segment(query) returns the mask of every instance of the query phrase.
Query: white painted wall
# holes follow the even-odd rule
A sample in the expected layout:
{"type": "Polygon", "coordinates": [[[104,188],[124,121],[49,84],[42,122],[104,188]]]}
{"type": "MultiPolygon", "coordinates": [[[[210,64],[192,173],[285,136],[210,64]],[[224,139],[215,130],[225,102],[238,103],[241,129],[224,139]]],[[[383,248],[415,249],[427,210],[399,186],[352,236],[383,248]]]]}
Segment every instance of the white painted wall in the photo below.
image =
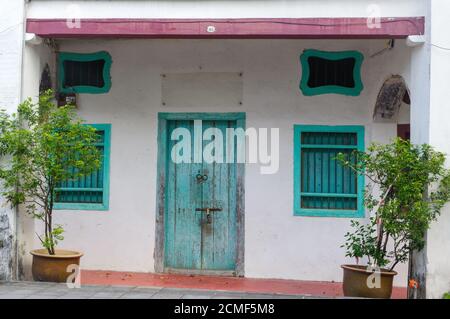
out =
{"type": "MultiPolygon", "coordinates": [[[[450,127],[448,123],[450,112],[447,105],[450,97],[447,78],[450,71],[450,37],[447,31],[447,13],[450,9],[450,2],[445,0],[431,0],[426,3],[425,11],[426,21],[426,44],[412,49],[411,60],[411,78],[410,82],[411,96],[411,135],[413,143],[428,143],[445,153],[450,155],[450,127]]],[[[447,205],[438,219],[432,226],[427,235],[427,245],[422,254],[417,255],[415,262],[418,267],[417,277],[426,277],[426,298],[441,298],[444,293],[450,291],[450,252],[448,248],[450,244],[450,209],[447,205]]]]}
{"type": "Polygon", "coordinates": [[[206,1],[202,0],[178,1],[167,1],[163,0],[155,1],[83,1],[33,0],[29,5],[28,18],[72,18],[76,17],[85,18],[261,18],[265,17],[272,18],[330,17],[364,17],[373,15],[389,17],[423,16],[426,0],[379,0],[375,1],[371,0],[268,0],[262,1],[254,0],[206,1]]]}
{"type": "MultiPolygon", "coordinates": [[[[247,127],[280,127],[280,173],[273,175],[260,175],[259,165],[248,165],[246,169],[245,272],[247,277],[259,277],[330,281],[341,281],[342,273],[339,264],[353,261],[344,259],[344,250],[338,247],[343,243],[345,232],[349,230],[349,219],[301,217],[293,217],[293,124],[344,124],[366,125],[366,144],[373,140],[386,142],[396,134],[396,124],[372,124],[372,115],[378,91],[385,79],[392,74],[400,74],[410,81],[410,48],[405,47],[404,41],[398,41],[395,49],[373,58],[369,56],[385,47],[383,40],[344,40],[340,41],[300,40],[64,40],[59,43],[61,51],[88,52],[107,50],[112,56],[112,88],[108,94],[82,94],[78,96],[79,114],[90,123],[112,123],[110,211],[56,211],[56,223],[63,224],[67,232],[62,247],[83,250],[82,266],[86,269],[95,269],[150,272],[154,270],[153,254],[155,238],[157,132],[157,113],[194,111],[209,112],[238,111],[247,112],[247,127]],[[244,86],[243,106],[224,109],[169,108],[161,106],[160,73],[200,72],[243,72],[244,86]],[[332,95],[304,97],[298,87],[300,77],[299,54],[306,48],[325,50],[360,50],[365,56],[362,72],[365,89],[359,97],[332,95]]],[[[406,285],[406,267],[400,267],[396,285],[406,285]]],[[[36,239],[35,248],[40,247],[36,239]]]]}
{"type": "Polygon", "coordinates": [[[20,100],[21,78],[22,52],[23,41],[24,1],[16,1],[0,0],[0,99],[1,107],[10,110],[14,110],[20,100]]]}
{"type": "MultiPolygon", "coordinates": [[[[21,80],[23,37],[24,5],[24,1],[16,1],[0,0],[0,108],[6,109],[9,112],[13,112],[16,108],[21,96],[21,80]]],[[[15,256],[16,234],[16,211],[4,204],[4,199],[0,197],[0,232],[0,280],[10,279],[15,277],[16,263],[15,256]]]]}
{"type": "MultiPolygon", "coordinates": [[[[441,151],[450,154],[450,126],[448,120],[450,116],[450,109],[448,103],[450,100],[450,91],[448,87],[448,76],[450,73],[450,36],[447,31],[448,29],[448,19],[445,13],[450,12],[450,2],[445,0],[431,0],[431,30],[430,40],[433,45],[429,47],[431,60],[430,69],[430,88],[429,143],[441,151]]],[[[438,221],[434,223],[428,234],[427,243],[427,297],[434,298],[442,298],[443,292],[450,292],[450,207],[448,204],[446,208],[442,213],[438,221]]],[[[450,159],[446,162],[450,165],[450,159]]]]}

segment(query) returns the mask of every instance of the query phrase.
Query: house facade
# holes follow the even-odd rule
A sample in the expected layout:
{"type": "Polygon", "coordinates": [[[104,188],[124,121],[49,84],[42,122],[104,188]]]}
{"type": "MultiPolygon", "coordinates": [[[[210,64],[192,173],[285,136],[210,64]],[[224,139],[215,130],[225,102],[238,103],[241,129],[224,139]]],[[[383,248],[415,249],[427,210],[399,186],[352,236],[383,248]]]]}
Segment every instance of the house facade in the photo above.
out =
{"type": "MultiPolygon", "coordinates": [[[[171,272],[322,281],[342,281],[341,264],[350,263],[341,247],[351,219],[369,219],[361,201],[365,181],[335,165],[337,151],[363,150],[371,142],[387,143],[396,136],[409,137],[415,143],[428,143],[450,154],[450,132],[446,102],[450,98],[446,78],[450,70],[450,37],[445,32],[450,4],[446,0],[318,1],[13,1],[1,0],[0,43],[0,93],[2,106],[13,112],[19,101],[30,96],[35,98],[43,87],[55,88],[60,100],[74,99],[79,116],[100,130],[103,165],[98,171],[82,180],[60,185],[55,219],[66,231],[62,247],[83,250],[82,269],[143,272],[171,272]],[[244,131],[248,134],[245,155],[239,137],[244,131]],[[394,87],[396,95],[388,95],[394,87]]],[[[399,266],[395,284],[406,287],[408,272],[421,283],[421,295],[436,299],[450,289],[450,211],[446,208],[427,234],[427,249],[413,256],[415,267],[399,266]]],[[[19,212],[2,205],[0,217],[0,276],[7,278],[30,278],[30,250],[39,247],[40,225],[19,212]]]]}

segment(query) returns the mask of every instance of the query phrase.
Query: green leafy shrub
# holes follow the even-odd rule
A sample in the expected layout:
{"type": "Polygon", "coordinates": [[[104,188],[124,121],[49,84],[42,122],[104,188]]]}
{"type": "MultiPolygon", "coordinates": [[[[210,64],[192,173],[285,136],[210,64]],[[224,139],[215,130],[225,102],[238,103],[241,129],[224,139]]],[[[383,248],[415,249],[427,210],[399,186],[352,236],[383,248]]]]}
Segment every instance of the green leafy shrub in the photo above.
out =
{"type": "Polygon", "coordinates": [[[366,188],[365,195],[365,207],[372,214],[368,224],[363,224],[359,221],[352,220],[351,225],[354,230],[345,235],[346,241],[342,247],[346,247],[346,256],[358,259],[366,257],[370,265],[381,267],[388,267],[391,271],[399,263],[407,262],[411,250],[421,250],[425,243],[425,234],[431,223],[436,219],[445,203],[450,200],[450,172],[445,167],[445,154],[435,151],[430,145],[414,145],[407,141],[398,138],[392,144],[383,145],[374,143],[364,152],[356,152],[357,163],[349,161],[346,155],[340,153],[337,158],[343,165],[365,176],[370,182],[366,188]],[[374,191],[376,185],[379,191],[374,191]]]}
{"type": "Polygon", "coordinates": [[[56,107],[53,101],[52,91],[47,91],[40,95],[38,103],[34,103],[29,99],[19,105],[17,113],[9,114],[2,110],[0,112],[0,154],[2,161],[0,168],[0,178],[3,182],[3,195],[12,206],[24,205],[27,212],[44,223],[45,230],[43,235],[38,236],[42,244],[51,255],[55,254],[55,247],[59,241],[63,239],[63,228],[59,225],[53,225],[53,206],[57,195],[55,189],[62,181],[74,180],[91,173],[100,167],[100,154],[95,145],[98,136],[94,128],[83,124],[81,120],[76,117],[73,107],[68,105],[63,107],[56,107]]]}

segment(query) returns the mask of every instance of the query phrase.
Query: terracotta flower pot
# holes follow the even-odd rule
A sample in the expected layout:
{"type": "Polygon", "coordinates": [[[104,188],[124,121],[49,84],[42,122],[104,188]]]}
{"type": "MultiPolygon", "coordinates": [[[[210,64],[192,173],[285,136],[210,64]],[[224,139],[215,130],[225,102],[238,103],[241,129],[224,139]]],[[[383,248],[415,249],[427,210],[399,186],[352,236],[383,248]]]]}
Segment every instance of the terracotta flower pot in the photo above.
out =
{"type": "Polygon", "coordinates": [[[82,253],[74,251],[62,250],[55,250],[55,255],[50,255],[46,249],[40,249],[29,252],[33,255],[32,268],[32,273],[34,281],[61,282],[66,282],[67,278],[73,273],[73,269],[68,269],[68,266],[73,265],[79,266],[80,262],[80,258],[84,255],[82,253]]]}
{"type": "Polygon", "coordinates": [[[353,265],[342,265],[343,271],[343,286],[344,296],[351,297],[379,298],[383,298],[387,299],[391,297],[393,284],[393,279],[397,272],[385,269],[381,269],[380,273],[375,273],[365,266],[353,265]],[[373,280],[373,276],[377,276],[379,274],[379,281],[373,280]],[[379,287],[375,284],[379,282],[379,287]],[[371,288],[372,285],[376,286],[371,288]],[[368,283],[368,278],[369,280],[369,286],[368,283]],[[369,276],[372,276],[370,279],[369,276]]]}

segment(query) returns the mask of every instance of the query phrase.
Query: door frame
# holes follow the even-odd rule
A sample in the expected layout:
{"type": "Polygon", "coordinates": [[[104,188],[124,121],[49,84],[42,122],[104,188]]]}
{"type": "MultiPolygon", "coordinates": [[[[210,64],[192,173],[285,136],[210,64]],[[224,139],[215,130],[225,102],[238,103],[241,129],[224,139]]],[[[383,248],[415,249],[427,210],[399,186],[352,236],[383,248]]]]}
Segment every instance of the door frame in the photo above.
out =
{"type": "MultiPolygon", "coordinates": [[[[165,220],[167,191],[166,187],[167,165],[166,161],[168,152],[167,147],[167,122],[173,120],[231,120],[236,121],[237,127],[245,128],[246,113],[242,112],[224,113],[196,112],[178,113],[158,112],[158,127],[157,142],[158,146],[157,155],[157,183],[156,187],[157,193],[156,203],[155,246],[154,254],[155,268],[155,272],[161,273],[171,271],[164,265],[165,226],[165,220]]],[[[245,237],[244,228],[245,230],[245,163],[236,163],[236,220],[237,226],[236,249],[236,268],[233,275],[243,277],[244,273],[245,237]]],[[[203,274],[208,275],[212,275],[211,271],[204,271],[203,274]]]]}

